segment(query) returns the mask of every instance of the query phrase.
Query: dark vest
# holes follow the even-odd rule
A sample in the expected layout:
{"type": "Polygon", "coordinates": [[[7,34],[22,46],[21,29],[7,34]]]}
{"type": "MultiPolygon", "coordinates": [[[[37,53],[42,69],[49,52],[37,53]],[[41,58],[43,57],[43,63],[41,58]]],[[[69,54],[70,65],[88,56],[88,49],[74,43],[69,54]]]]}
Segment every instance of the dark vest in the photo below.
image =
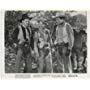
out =
{"type": "MultiPolygon", "coordinates": [[[[14,31],[12,37],[14,42],[17,43],[18,43],[19,39],[18,41],[19,30],[20,32],[19,27],[17,27],[14,31]]],[[[28,29],[29,28],[25,29],[21,24],[22,31],[23,33],[23,37],[25,40],[25,41],[29,40],[26,38],[26,30],[27,30],[28,34],[29,32],[29,38],[31,34],[31,33],[29,29],[28,29]]]]}

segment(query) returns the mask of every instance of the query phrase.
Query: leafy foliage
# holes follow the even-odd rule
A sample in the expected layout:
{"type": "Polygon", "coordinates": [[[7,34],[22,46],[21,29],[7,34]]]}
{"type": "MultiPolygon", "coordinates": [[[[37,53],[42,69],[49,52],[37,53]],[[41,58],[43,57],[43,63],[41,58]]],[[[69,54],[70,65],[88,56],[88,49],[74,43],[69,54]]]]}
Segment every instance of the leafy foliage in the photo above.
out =
{"type": "MultiPolygon", "coordinates": [[[[29,14],[36,13],[37,17],[36,15],[37,20],[41,20],[51,32],[53,31],[54,27],[53,27],[55,23],[55,20],[51,18],[53,17],[51,16],[55,16],[58,11],[6,11],[5,14],[5,71],[9,73],[9,72],[14,73],[15,71],[15,62],[16,54],[16,50],[17,49],[13,48],[12,43],[12,37],[11,37],[14,30],[17,26],[18,24],[18,20],[20,20],[22,16],[22,14],[26,13],[29,14]],[[8,46],[7,44],[8,42],[8,46]]],[[[80,15],[71,16],[71,13],[72,11],[68,13],[66,13],[66,22],[70,23],[72,27],[77,27],[79,29],[86,29],[87,25],[87,21],[86,16],[79,14],[80,15]]],[[[21,67],[21,72],[23,71],[24,63],[22,60],[21,67]]],[[[56,58],[54,56],[54,54],[52,58],[56,58]]],[[[56,62],[54,62],[54,65],[56,65],[56,62]]]]}

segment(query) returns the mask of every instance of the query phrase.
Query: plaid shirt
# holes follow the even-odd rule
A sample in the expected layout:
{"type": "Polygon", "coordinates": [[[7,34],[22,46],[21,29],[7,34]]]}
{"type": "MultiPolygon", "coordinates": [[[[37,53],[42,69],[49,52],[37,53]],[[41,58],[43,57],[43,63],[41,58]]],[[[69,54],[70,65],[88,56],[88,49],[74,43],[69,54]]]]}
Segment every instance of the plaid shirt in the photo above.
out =
{"type": "Polygon", "coordinates": [[[62,26],[57,26],[56,29],[56,42],[60,44],[60,43],[64,42],[65,43],[69,43],[69,47],[72,48],[74,40],[74,36],[73,31],[70,25],[66,23],[62,26]]]}
{"type": "Polygon", "coordinates": [[[69,42],[68,39],[68,35],[66,29],[66,24],[63,26],[57,26],[56,29],[56,39],[57,43],[60,43],[65,42],[65,43],[69,42]]]}

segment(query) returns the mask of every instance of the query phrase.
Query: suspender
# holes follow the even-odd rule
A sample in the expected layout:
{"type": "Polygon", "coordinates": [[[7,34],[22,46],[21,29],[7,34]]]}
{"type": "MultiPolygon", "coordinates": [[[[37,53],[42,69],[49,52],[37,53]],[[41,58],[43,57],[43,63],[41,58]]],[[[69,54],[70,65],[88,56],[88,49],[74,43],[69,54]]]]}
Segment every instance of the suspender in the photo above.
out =
{"type": "Polygon", "coordinates": [[[29,34],[29,39],[31,37],[31,35],[30,37],[31,33],[29,29],[30,28],[27,28],[25,29],[22,25],[21,27],[23,32],[24,39],[27,41],[28,40],[26,36],[26,31],[27,29],[27,31],[29,34]]]}
{"type": "Polygon", "coordinates": [[[26,36],[26,32],[24,27],[22,26],[21,26],[23,33],[24,39],[27,40],[26,36]]]}

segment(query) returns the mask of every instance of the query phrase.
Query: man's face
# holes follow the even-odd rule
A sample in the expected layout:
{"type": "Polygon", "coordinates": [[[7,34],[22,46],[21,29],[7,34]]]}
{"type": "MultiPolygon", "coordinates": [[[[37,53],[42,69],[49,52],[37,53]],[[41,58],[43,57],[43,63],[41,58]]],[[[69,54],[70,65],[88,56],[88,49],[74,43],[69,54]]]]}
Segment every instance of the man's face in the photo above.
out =
{"type": "Polygon", "coordinates": [[[40,27],[43,31],[45,29],[45,25],[41,22],[39,25],[39,29],[40,27]]]}
{"type": "Polygon", "coordinates": [[[76,32],[79,33],[80,31],[80,29],[76,29],[76,32]]]}
{"type": "Polygon", "coordinates": [[[64,21],[64,19],[62,18],[56,18],[56,23],[59,24],[63,23],[64,21]]]}
{"type": "Polygon", "coordinates": [[[29,19],[24,19],[22,22],[23,25],[27,27],[29,23],[29,19]]]}

